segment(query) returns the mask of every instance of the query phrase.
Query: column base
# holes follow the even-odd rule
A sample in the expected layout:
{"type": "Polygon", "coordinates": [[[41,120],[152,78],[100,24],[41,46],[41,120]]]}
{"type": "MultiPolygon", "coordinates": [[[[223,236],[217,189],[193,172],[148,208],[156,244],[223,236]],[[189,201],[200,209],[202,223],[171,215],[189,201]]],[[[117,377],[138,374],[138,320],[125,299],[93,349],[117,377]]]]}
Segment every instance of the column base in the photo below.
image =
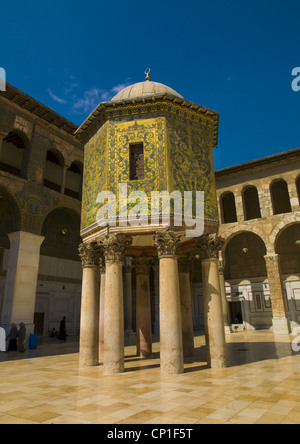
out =
{"type": "Polygon", "coordinates": [[[289,320],[286,318],[273,318],[273,331],[275,335],[289,335],[290,333],[290,329],[289,320]]]}
{"type": "Polygon", "coordinates": [[[103,364],[103,373],[106,375],[110,375],[119,374],[124,372],[124,363],[122,362],[109,363],[105,362],[103,364]]]}

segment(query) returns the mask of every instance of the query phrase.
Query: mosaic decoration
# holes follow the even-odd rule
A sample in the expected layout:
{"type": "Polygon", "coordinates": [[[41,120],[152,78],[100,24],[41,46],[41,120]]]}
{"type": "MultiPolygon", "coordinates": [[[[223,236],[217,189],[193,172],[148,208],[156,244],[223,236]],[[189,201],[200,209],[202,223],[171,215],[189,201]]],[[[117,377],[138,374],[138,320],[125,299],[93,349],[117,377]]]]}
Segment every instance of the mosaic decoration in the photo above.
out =
{"type": "MultiPolygon", "coordinates": [[[[117,118],[105,123],[85,146],[85,161],[83,191],[82,220],[81,228],[83,232],[95,224],[97,212],[101,205],[96,203],[97,196],[100,191],[112,191],[119,201],[119,183],[127,183],[128,194],[134,191],[144,191],[148,197],[148,208],[150,208],[150,192],[168,190],[170,193],[175,190],[183,191],[205,191],[205,219],[217,223],[218,217],[213,162],[211,149],[213,136],[212,125],[208,124],[208,120],[200,124],[185,119],[180,116],[168,116],[158,113],[151,114],[146,119],[144,115],[136,117],[117,118]],[[129,161],[131,143],[143,143],[144,151],[144,165],[145,171],[143,180],[130,180],[130,170],[129,161]]],[[[134,204],[127,206],[128,212],[134,204]]]]}
{"type": "Polygon", "coordinates": [[[107,171],[105,159],[106,151],[107,127],[103,126],[98,132],[89,142],[85,147],[84,171],[83,180],[82,210],[81,225],[82,230],[83,229],[96,222],[96,215],[98,208],[96,205],[96,199],[99,192],[107,188],[107,171]]]}
{"type": "Polygon", "coordinates": [[[96,115],[90,118],[88,126],[84,125],[77,133],[78,137],[85,143],[89,141],[102,125],[109,120],[113,121],[128,119],[134,119],[147,118],[150,114],[154,114],[164,116],[167,114],[181,117],[190,123],[200,124],[206,126],[210,129],[213,142],[212,146],[216,146],[218,141],[218,114],[205,108],[182,99],[182,104],[174,103],[181,100],[173,97],[166,100],[158,98],[153,102],[145,103],[141,102],[133,104],[113,104],[113,107],[109,101],[98,107],[96,115]]]}
{"type": "Polygon", "coordinates": [[[167,119],[169,158],[171,162],[169,166],[170,180],[170,188],[173,190],[179,190],[183,193],[185,191],[203,191],[205,198],[205,219],[208,221],[218,221],[218,216],[217,201],[212,152],[211,147],[211,134],[209,130],[206,126],[197,127],[180,120],[171,119],[167,119]]]}

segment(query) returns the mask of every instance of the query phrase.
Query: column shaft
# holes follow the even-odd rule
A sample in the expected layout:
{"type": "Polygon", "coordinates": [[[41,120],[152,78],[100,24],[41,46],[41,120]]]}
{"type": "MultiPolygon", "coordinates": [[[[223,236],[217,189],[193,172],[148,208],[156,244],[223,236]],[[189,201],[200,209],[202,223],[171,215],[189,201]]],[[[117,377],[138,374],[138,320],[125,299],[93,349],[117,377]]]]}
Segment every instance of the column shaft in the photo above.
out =
{"type": "Polygon", "coordinates": [[[106,290],[105,303],[104,330],[104,348],[103,357],[104,373],[109,374],[120,373],[124,371],[124,325],[123,302],[122,264],[122,261],[106,261],[106,282],[105,286],[106,290]]]}
{"type": "Polygon", "coordinates": [[[79,361],[81,366],[94,366],[98,365],[99,335],[99,263],[100,253],[98,245],[95,243],[89,243],[79,245],[79,255],[81,258],[83,267],[82,286],[81,309],[80,332],[80,346],[79,361]]]}
{"type": "Polygon", "coordinates": [[[98,365],[98,342],[99,308],[99,277],[98,266],[90,267],[83,268],[82,287],[81,314],[80,343],[80,366],[94,366],[98,365]]]}
{"type": "Polygon", "coordinates": [[[219,271],[220,287],[222,304],[225,333],[230,333],[229,321],[228,316],[228,305],[226,297],[225,279],[224,274],[224,261],[220,260],[219,263],[219,271]]]}
{"type": "Polygon", "coordinates": [[[280,260],[278,254],[272,255],[266,255],[265,258],[271,298],[272,303],[273,319],[273,323],[274,333],[279,335],[284,334],[289,334],[290,330],[289,319],[288,321],[287,311],[281,275],[280,266],[280,260]]]}
{"type": "Polygon", "coordinates": [[[124,305],[125,303],[124,309],[125,329],[125,333],[129,336],[133,335],[132,322],[132,269],[131,265],[125,265],[124,280],[125,280],[124,284],[125,292],[124,305]]]}
{"type": "Polygon", "coordinates": [[[222,368],[227,366],[227,359],[225,334],[221,292],[219,274],[219,259],[218,261],[219,252],[224,244],[224,239],[214,234],[205,235],[198,239],[199,252],[202,260],[202,280],[203,290],[204,312],[208,365],[215,369],[222,368]]]}
{"type": "Polygon", "coordinates": [[[177,259],[172,257],[162,257],[160,260],[160,334],[161,350],[160,355],[162,372],[169,374],[183,373],[183,352],[182,333],[181,312],[180,295],[177,259]]]}
{"type": "Polygon", "coordinates": [[[206,329],[208,337],[208,357],[209,365],[214,369],[226,367],[227,363],[226,358],[226,348],[224,324],[219,276],[218,267],[218,259],[206,259],[202,261],[203,290],[204,306],[204,314],[206,325],[206,329]]]}
{"type": "Polygon", "coordinates": [[[1,319],[1,323],[5,328],[9,328],[11,322],[18,324],[22,322],[26,323],[27,334],[33,333],[34,329],[34,315],[36,296],[36,291],[39,265],[40,251],[40,246],[45,238],[34,234],[21,231],[9,234],[10,244],[10,248],[7,273],[2,308],[1,319]]]}
{"type": "Polygon", "coordinates": [[[100,263],[100,303],[99,324],[99,362],[103,361],[104,345],[104,322],[105,316],[104,312],[105,308],[105,297],[106,277],[106,273],[105,264],[102,265],[102,267],[100,263]]]}
{"type": "Polygon", "coordinates": [[[124,313],[123,290],[123,261],[125,249],[131,242],[131,237],[118,233],[120,234],[107,235],[100,243],[104,250],[105,261],[106,265],[105,294],[104,323],[104,343],[103,358],[104,374],[112,374],[124,372],[124,313]]]}
{"type": "Polygon", "coordinates": [[[183,348],[183,352],[186,357],[194,355],[194,341],[193,320],[192,301],[191,292],[190,275],[189,268],[191,264],[189,258],[184,258],[180,257],[179,260],[179,283],[180,289],[181,311],[182,328],[183,348]]]}
{"type": "Polygon", "coordinates": [[[137,341],[137,354],[144,358],[152,356],[152,338],[151,315],[150,286],[150,269],[154,262],[154,260],[150,257],[138,257],[133,260],[133,265],[136,269],[136,309],[137,341]]]}
{"type": "Polygon", "coordinates": [[[159,271],[160,319],[160,349],[161,371],[166,374],[179,374],[184,372],[182,334],[181,311],[179,282],[177,256],[176,255],[178,245],[180,241],[178,236],[175,233],[167,231],[168,232],[158,232],[154,238],[154,243],[158,249],[159,263],[159,271]]]}

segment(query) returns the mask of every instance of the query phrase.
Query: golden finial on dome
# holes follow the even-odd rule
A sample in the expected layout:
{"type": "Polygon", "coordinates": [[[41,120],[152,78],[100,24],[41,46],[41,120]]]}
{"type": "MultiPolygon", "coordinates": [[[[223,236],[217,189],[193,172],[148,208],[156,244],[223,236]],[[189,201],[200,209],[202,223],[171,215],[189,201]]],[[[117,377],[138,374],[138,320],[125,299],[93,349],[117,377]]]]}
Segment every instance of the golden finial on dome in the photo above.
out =
{"type": "Polygon", "coordinates": [[[149,75],[151,71],[151,69],[149,68],[145,70],[146,77],[146,81],[150,81],[150,79],[149,75]]]}

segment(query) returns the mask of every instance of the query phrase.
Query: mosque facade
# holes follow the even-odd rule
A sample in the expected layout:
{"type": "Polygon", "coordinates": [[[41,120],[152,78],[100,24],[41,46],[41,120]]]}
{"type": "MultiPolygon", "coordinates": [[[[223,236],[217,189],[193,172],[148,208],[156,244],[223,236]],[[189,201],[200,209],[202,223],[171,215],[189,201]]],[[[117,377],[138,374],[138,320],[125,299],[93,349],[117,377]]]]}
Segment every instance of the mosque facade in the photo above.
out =
{"type": "MultiPolygon", "coordinates": [[[[208,360],[214,368],[226,366],[225,333],[255,329],[273,329],[276,334],[286,334],[300,328],[300,148],[214,172],[213,151],[218,143],[218,113],[186,100],[174,90],[148,78],[143,82],[127,87],[111,100],[100,104],[79,128],[11,85],[0,96],[0,324],[8,330],[10,323],[25,322],[29,331],[46,337],[66,315],[68,335],[80,335],[81,365],[96,365],[103,360],[107,374],[122,371],[124,340],[136,337],[138,354],[142,357],[151,355],[152,335],[160,333],[162,372],[179,373],[183,371],[183,356],[193,354],[193,331],[206,331],[208,360]],[[158,217],[152,225],[142,226],[127,195],[142,191],[145,205],[139,207],[140,213],[149,218],[151,192],[169,192],[204,191],[203,233],[195,237],[186,237],[187,223],[175,224],[178,208],[171,205],[169,224],[158,217]],[[101,191],[117,197],[114,208],[118,221],[115,226],[98,218],[105,203],[98,198],[101,191]]],[[[198,217],[192,205],[192,217],[198,217]]]]}

